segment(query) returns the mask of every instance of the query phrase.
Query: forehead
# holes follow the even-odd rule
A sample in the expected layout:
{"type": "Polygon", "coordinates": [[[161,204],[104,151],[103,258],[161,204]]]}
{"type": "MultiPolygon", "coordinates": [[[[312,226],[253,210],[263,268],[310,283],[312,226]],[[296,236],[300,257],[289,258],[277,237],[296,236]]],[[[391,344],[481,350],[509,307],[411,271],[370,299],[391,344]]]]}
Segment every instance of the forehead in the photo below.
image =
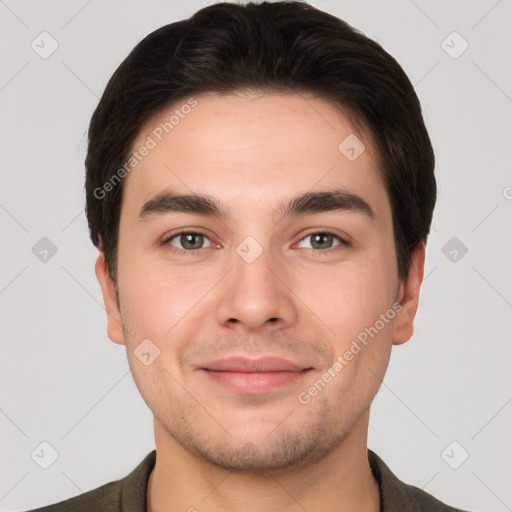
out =
{"type": "Polygon", "coordinates": [[[133,150],[138,151],[140,160],[125,178],[122,209],[131,211],[130,217],[147,201],[157,194],[169,190],[181,193],[211,195],[229,203],[231,211],[253,212],[261,214],[262,208],[270,208],[280,199],[316,189],[342,188],[363,196],[373,204],[377,212],[388,207],[384,186],[378,171],[373,145],[370,136],[357,130],[347,115],[325,100],[302,94],[236,93],[228,94],[208,93],[179,101],[153,117],[140,131],[133,145],[133,150]]]}

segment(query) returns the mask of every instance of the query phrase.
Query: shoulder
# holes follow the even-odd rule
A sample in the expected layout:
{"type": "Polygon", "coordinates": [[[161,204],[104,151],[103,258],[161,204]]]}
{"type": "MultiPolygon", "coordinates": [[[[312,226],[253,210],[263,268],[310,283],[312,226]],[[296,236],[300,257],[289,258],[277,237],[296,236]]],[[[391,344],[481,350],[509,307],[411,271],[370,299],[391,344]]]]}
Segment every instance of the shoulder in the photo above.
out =
{"type": "Polygon", "coordinates": [[[97,488],[66,500],[39,508],[25,512],[65,512],[69,511],[78,512],[84,512],[94,510],[101,510],[105,512],[117,512],[121,510],[121,499],[122,479],[108,483],[97,488]]]}
{"type": "Polygon", "coordinates": [[[121,479],[107,483],[97,488],[60,502],[24,512],[89,512],[94,509],[103,512],[116,512],[125,511],[142,512],[146,510],[146,504],[147,486],[150,474],[154,467],[157,452],[153,449],[131,473],[121,479]]]}
{"type": "Polygon", "coordinates": [[[382,512],[386,512],[398,510],[413,510],[416,512],[464,512],[459,509],[455,508],[440,501],[426,492],[414,486],[402,482],[374,452],[368,449],[368,458],[374,477],[378,482],[381,494],[381,508],[382,512]]]}

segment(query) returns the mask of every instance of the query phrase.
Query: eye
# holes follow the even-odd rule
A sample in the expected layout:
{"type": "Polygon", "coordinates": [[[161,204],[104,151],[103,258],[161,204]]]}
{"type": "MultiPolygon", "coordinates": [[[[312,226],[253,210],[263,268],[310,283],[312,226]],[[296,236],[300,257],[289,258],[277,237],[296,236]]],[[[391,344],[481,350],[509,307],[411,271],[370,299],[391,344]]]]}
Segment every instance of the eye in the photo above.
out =
{"type": "Polygon", "coordinates": [[[337,235],[327,232],[315,232],[309,234],[302,239],[299,244],[308,239],[311,239],[308,249],[313,249],[317,251],[317,252],[326,251],[340,245],[349,245],[346,241],[337,235]],[[339,243],[333,246],[334,239],[338,239],[339,243]]]}
{"type": "Polygon", "coordinates": [[[184,231],[177,234],[175,234],[165,240],[161,245],[169,245],[179,250],[183,250],[189,252],[202,249],[213,245],[207,236],[201,233],[190,231],[184,231]],[[203,246],[205,240],[208,240],[209,244],[207,247],[203,246]]]}
{"type": "MultiPolygon", "coordinates": [[[[170,246],[177,250],[192,253],[196,251],[214,246],[210,239],[203,233],[192,231],[182,231],[172,235],[163,241],[161,245],[170,246]],[[205,246],[205,241],[209,244],[205,246]]],[[[329,232],[317,232],[311,233],[302,238],[299,245],[310,239],[309,247],[307,246],[301,248],[311,249],[317,252],[321,252],[328,251],[342,245],[349,246],[348,242],[339,236],[329,232]],[[334,244],[337,239],[338,243],[334,244]]]]}

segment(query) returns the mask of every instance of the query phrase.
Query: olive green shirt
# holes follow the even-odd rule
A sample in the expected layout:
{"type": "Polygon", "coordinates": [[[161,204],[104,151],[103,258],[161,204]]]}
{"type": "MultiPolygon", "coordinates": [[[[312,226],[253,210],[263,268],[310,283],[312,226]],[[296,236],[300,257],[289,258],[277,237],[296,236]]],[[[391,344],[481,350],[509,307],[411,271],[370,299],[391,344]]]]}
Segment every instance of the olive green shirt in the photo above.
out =
{"type": "MultiPolygon", "coordinates": [[[[144,459],[131,473],[124,478],[111,482],[72,498],[50,505],[27,512],[146,512],[148,478],[155,465],[156,457],[156,450],[152,450],[144,459]]],[[[381,512],[451,512],[459,510],[444,504],[420,489],[406,484],[399,480],[379,457],[369,449],[368,456],[373,475],[379,485],[381,498],[381,512]]]]}

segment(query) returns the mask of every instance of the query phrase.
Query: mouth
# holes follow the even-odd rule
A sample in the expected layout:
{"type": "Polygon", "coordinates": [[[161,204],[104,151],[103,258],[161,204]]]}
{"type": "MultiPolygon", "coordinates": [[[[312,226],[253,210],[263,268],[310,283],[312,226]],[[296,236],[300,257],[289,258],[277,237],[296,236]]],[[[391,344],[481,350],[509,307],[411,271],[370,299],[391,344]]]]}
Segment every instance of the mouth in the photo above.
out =
{"type": "Polygon", "coordinates": [[[313,367],[306,367],[281,358],[267,357],[256,359],[251,359],[243,357],[231,357],[217,360],[204,365],[198,369],[212,382],[237,393],[250,394],[263,394],[298,383],[313,371],[313,367]]]}

